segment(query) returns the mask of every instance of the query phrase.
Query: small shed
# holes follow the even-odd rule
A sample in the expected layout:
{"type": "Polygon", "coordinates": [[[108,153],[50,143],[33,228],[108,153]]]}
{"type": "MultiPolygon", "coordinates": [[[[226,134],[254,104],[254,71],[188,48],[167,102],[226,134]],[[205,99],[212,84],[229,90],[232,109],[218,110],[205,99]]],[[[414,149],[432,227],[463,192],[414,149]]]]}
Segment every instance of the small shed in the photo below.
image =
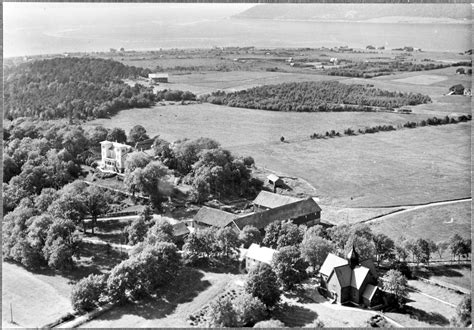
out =
{"type": "Polygon", "coordinates": [[[458,84],[453,86],[449,89],[451,96],[452,94],[457,95],[463,95],[465,88],[462,84],[458,84]]]}
{"type": "Polygon", "coordinates": [[[465,74],[465,69],[463,68],[458,68],[456,71],[457,74],[465,74]]]}
{"type": "Polygon", "coordinates": [[[169,79],[169,77],[168,73],[152,73],[148,75],[148,76],[150,83],[168,83],[169,79]]]}
{"type": "Polygon", "coordinates": [[[284,185],[284,181],[278,176],[274,174],[271,174],[267,176],[267,178],[268,182],[275,187],[282,187],[284,185]]]}

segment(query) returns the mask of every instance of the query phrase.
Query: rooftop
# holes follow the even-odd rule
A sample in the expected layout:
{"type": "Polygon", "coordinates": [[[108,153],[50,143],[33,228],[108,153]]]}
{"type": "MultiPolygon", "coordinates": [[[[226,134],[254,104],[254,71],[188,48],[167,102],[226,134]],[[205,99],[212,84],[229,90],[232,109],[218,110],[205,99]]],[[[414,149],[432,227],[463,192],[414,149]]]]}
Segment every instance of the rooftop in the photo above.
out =
{"type": "Polygon", "coordinates": [[[218,227],[222,228],[226,226],[233,221],[236,216],[234,214],[217,209],[208,207],[204,205],[196,214],[193,219],[197,222],[206,224],[210,226],[218,227]]]}
{"type": "Polygon", "coordinates": [[[253,259],[263,263],[269,264],[269,266],[272,262],[274,255],[279,252],[278,251],[267,247],[261,247],[258,245],[253,243],[249,248],[245,256],[247,258],[253,259]]]}
{"type": "Polygon", "coordinates": [[[324,275],[329,276],[332,272],[334,268],[344,265],[348,265],[348,261],[334,254],[330,253],[329,253],[320,269],[320,273],[324,275]]]}
{"type": "MultiPolygon", "coordinates": [[[[253,202],[256,205],[262,206],[268,208],[274,208],[302,200],[291,196],[286,196],[265,191],[262,190],[253,202]]],[[[270,179],[271,174],[267,177],[270,179]]],[[[275,180],[279,178],[275,175],[276,179],[275,180]]]]}

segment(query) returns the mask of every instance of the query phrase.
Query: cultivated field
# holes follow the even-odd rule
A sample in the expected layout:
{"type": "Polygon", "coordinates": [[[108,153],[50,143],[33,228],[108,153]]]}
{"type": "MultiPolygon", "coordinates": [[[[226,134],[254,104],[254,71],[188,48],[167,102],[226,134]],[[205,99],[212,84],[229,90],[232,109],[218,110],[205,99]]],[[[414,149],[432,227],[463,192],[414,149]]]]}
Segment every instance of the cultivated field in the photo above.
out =
{"type": "Polygon", "coordinates": [[[298,176],[312,183],[320,193],[321,203],[332,206],[360,207],[391,206],[413,204],[470,197],[470,123],[438,127],[428,127],[367,135],[327,140],[316,140],[293,143],[273,143],[232,147],[231,150],[241,155],[251,155],[259,166],[264,166],[289,175],[298,176]]]}
{"type": "Polygon", "coordinates": [[[391,237],[396,240],[401,237],[417,239],[418,238],[430,239],[436,242],[446,241],[456,233],[466,238],[470,237],[471,231],[471,202],[467,201],[453,204],[435,206],[398,214],[393,214],[390,218],[378,220],[370,223],[372,230],[377,233],[391,233],[391,237]]]}
{"type": "Polygon", "coordinates": [[[169,141],[173,141],[184,138],[210,137],[220,142],[224,147],[228,147],[279,142],[281,135],[291,142],[309,139],[310,133],[324,133],[329,130],[339,131],[342,135],[344,129],[351,128],[356,129],[377,125],[393,125],[402,124],[408,121],[420,121],[430,116],[424,115],[409,115],[381,112],[329,112],[325,113],[319,112],[310,113],[304,112],[281,112],[228,107],[204,103],[200,104],[156,106],[148,109],[136,109],[121,111],[111,119],[99,119],[86,123],[86,126],[102,125],[108,128],[120,127],[128,131],[135,125],[143,125],[150,136],[158,135],[169,141]]]}

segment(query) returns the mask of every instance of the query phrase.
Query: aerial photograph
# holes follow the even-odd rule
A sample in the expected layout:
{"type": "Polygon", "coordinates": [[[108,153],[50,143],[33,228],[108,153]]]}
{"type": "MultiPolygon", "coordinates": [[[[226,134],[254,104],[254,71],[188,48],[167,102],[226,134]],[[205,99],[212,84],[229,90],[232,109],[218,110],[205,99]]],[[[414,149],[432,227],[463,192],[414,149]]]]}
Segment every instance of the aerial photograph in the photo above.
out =
{"type": "Polygon", "coordinates": [[[3,2],[2,328],[373,328],[471,328],[471,203],[472,39],[473,4],[463,0],[449,3],[283,3],[3,2]]]}

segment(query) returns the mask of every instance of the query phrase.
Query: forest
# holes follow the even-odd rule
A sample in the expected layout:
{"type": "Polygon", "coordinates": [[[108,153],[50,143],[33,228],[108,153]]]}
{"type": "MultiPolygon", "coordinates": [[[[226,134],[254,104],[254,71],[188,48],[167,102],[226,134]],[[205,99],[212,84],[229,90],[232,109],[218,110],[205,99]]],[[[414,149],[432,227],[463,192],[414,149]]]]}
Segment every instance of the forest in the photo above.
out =
{"type": "Polygon", "coordinates": [[[5,68],[4,75],[4,117],[10,120],[20,117],[32,117],[45,120],[49,119],[68,118],[87,119],[108,117],[123,109],[139,107],[147,107],[155,104],[155,98],[152,90],[138,84],[132,87],[124,83],[122,79],[128,78],[147,77],[151,70],[125,65],[116,61],[94,58],[54,58],[25,63],[15,66],[5,68]]]}
{"type": "Polygon", "coordinates": [[[358,85],[348,85],[333,81],[318,82],[285,83],[274,85],[268,85],[252,88],[242,91],[227,93],[223,91],[218,91],[208,95],[201,96],[200,99],[205,102],[236,107],[277,111],[315,112],[334,111],[375,111],[377,107],[391,109],[407,105],[414,105],[431,102],[431,97],[417,93],[408,93],[394,92],[358,85]]]}

